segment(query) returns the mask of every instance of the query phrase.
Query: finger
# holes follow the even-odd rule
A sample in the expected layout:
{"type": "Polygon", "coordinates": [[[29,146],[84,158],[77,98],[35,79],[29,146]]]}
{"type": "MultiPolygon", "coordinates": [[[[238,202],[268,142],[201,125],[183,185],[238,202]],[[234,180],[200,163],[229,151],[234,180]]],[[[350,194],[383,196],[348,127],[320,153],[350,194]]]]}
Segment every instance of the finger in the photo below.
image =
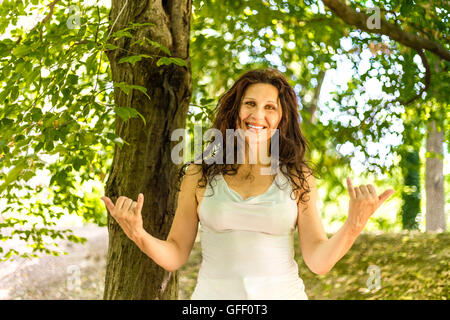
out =
{"type": "Polygon", "coordinates": [[[367,186],[370,193],[372,197],[376,196],[377,195],[375,187],[371,184],[370,184],[367,186]]]}
{"type": "Polygon", "coordinates": [[[138,199],[136,209],[136,213],[141,213],[142,208],[143,206],[144,200],[144,196],[141,192],[138,196],[138,199]]]}
{"type": "Polygon", "coordinates": [[[345,179],[347,180],[347,184],[348,190],[350,197],[355,198],[356,196],[355,190],[354,189],[350,178],[345,179]]]}
{"type": "Polygon", "coordinates": [[[133,202],[133,200],[128,198],[127,198],[123,205],[122,210],[123,211],[127,212],[130,211],[131,206],[133,202]]]}
{"type": "Polygon", "coordinates": [[[102,198],[101,196],[101,199],[104,203],[109,212],[112,213],[114,209],[114,207],[115,207],[113,202],[112,201],[112,200],[107,197],[103,196],[102,198]]]}
{"type": "Polygon", "coordinates": [[[362,193],[359,187],[355,187],[356,198],[360,198],[362,197],[362,193]]]}
{"type": "Polygon", "coordinates": [[[131,211],[136,212],[135,208],[137,207],[137,202],[133,201],[130,208],[131,211]]]}
{"type": "Polygon", "coordinates": [[[361,185],[360,187],[359,185],[359,188],[361,192],[364,197],[370,197],[370,194],[366,186],[365,185],[361,185]]]}
{"type": "Polygon", "coordinates": [[[120,196],[117,201],[116,204],[116,210],[121,210],[125,201],[127,198],[123,196],[120,196]]]}
{"type": "Polygon", "coordinates": [[[379,200],[381,204],[382,203],[390,196],[395,192],[393,189],[390,189],[385,191],[379,196],[379,200]]]}

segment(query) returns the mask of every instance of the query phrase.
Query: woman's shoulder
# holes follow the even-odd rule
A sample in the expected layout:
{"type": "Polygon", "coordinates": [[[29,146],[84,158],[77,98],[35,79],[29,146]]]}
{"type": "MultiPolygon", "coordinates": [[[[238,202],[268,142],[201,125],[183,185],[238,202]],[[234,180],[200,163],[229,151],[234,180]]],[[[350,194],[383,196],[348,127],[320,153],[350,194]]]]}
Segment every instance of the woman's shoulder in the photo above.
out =
{"type": "MultiPolygon", "coordinates": [[[[294,168],[290,168],[289,171],[291,178],[295,183],[296,185],[301,187],[305,187],[303,182],[301,181],[306,181],[306,188],[310,189],[316,187],[316,184],[312,169],[310,169],[307,165],[303,164],[301,166],[302,177],[300,177],[298,171],[294,168]]],[[[295,190],[296,198],[297,200],[300,195],[300,189],[296,189],[298,190],[295,190]]],[[[293,184],[292,181],[291,184],[293,184]]],[[[294,184],[293,187],[294,189],[294,184]]]]}
{"type": "Polygon", "coordinates": [[[186,174],[194,175],[199,173],[197,172],[201,172],[202,168],[200,164],[190,163],[187,168],[186,170],[186,174]]]}
{"type": "Polygon", "coordinates": [[[195,191],[198,187],[198,184],[203,175],[203,172],[202,167],[200,164],[190,163],[187,168],[186,171],[185,176],[186,174],[186,179],[189,180],[189,184],[195,191]]]}
{"type": "MultiPolygon", "coordinates": [[[[313,175],[312,169],[309,168],[306,164],[302,164],[301,167],[300,171],[302,172],[302,176],[306,178],[308,178],[313,175]]],[[[298,175],[298,171],[294,168],[289,168],[289,174],[293,176],[291,177],[296,180],[297,183],[299,179],[298,175]]]]}

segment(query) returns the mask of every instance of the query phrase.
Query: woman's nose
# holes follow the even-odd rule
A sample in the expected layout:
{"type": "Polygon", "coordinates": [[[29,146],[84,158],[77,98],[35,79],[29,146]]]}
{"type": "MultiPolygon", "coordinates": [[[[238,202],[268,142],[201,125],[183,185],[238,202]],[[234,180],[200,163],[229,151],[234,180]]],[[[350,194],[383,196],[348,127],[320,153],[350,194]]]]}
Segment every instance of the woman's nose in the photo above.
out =
{"type": "Polygon", "coordinates": [[[265,113],[264,108],[262,107],[258,107],[254,110],[253,111],[252,115],[257,119],[255,120],[260,120],[264,119],[265,113]]]}

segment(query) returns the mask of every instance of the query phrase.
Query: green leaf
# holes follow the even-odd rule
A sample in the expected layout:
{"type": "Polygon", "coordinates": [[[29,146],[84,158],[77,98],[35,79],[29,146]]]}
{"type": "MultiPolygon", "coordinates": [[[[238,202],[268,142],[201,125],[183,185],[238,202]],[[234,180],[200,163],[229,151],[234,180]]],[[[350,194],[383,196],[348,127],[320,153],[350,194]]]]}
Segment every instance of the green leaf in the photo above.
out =
{"type": "Polygon", "coordinates": [[[9,102],[13,102],[18,99],[19,94],[19,90],[18,86],[14,86],[12,89],[11,93],[10,97],[11,95],[11,101],[9,102]]]}
{"type": "Polygon", "coordinates": [[[40,76],[41,70],[39,67],[36,67],[33,71],[28,73],[25,77],[26,83],[27,81],[27,85],[30,85],[31,82],[34,81],[39,74],[40,76]]]}
{"type": "Polygon", "coordinates": [[[82,158],[75,158],[73,161],[72,165],[74,169],[74,170],[79,171],[82,165],[83,165],[87,164],[86,160],[82,158]]]}
{"type": "Polygon", "coordinates": [[[170,56],[171,54],[170,50],[168,48],[161,44],[157,42],[151,40],[147,38],[145,38],[149,43],[151,45],[160,49],[164,52],[170,56]]]}
{"type": "Polygon", "coordinates": [[[110,43],[106,43],[104,47],[108,50],[115,50],[119,48],[119,47],[110,43]]]}
{"type": "Polygon", "coordinates": [[[31,47],[27,45],[19,45],[13,49],[13,55],[15,55],[17,57],[21,57],[25,56],[31,51],[31,47]]]}
{"type": "Polygon", "coordinates": [[[117,115],[119,115],[122,119],[123,121],[127,121],[130,117],[130,112],[128,107],[115,107],[114,109],[117,115]]]}
{"type": "Polygon", "coordinates": [[[3,90],[4,91],[0,91],[0,103],[3,103],[9,95],[11,91],[11,87],[10,86],[6,86],[3,90]]]}
{"type": "Polygon", "coordinates": [[[77,75],[71,74],[69,75],[68,76],[66,81],[69,85],[70,84],[74,85],[78,83],[78,79],[79,77],[77,75]]]}
{"type": "Polygon", "coordinates": [[[96,71],[97,61],[97,52],[94,52],[93,54],[86,59],[86,63],[85,63],[87,71],[90,72],[94,72],[96,71]]]}
{"type": "Polygon", "coordinates": [[[123,37],[127,37],[131,38],[134,36],[129,32],[124,30],[127,30],[126,29],[122,30],[120,30],[112,34],[111,37],[114,37],[115,39],[116,40],[123,37]]]}
{"type": "Polygon", "coordinates": [[[151,99],[146,92],[148,90],[145,87],[137,85],[131,85],[130,87],[134,89],[136,89],[140,91],[145,94],[148,98],[150,101],[151,99]]]}
{"type": "Polygon", "coordinates": [[[201,98],[200,102],[204,107],[204,105],[208,105],[215,101],[215,99],[207,98],[201,98]]]}
{"type": "Polygon", "coordinates": [[[135,23],[131,22],[128,24],[132,27],[129,28],[135,28],[143,26],[155,26],[155,24],[151,23],[135,23]]]}
{"type": "Polygon", "coordinates": [[[127,95],[128,95],[131,89],[131,86],[125,83],[125,82],[122,82],[118,83],[114,83],[114,87],[118,87],[127,95]]]}
{"type": "Polygon", "coordinates": [[[136,110],[136,109],[128,107],[115,107],[114,109],[116,113],[117,114],[125,121],[126,121],[130,118],[134,118],[138,116],[143,120],[145,126],[146,124],[145,118],[136,110]]]}
{"type": "Polygon", "coordinates": [[[132,89],[136,89],[142,92],[151,100],[150,98],[146,92],[147,91],[145,87],[137,85],[130,85],[124,82],[119,82],[121,83],[116,83],[115,82],[114,87],[119,87],[124,93],[128,95],[131,90],[132,89]]]}
{"type": "Polygon", "coordinates": [[[157,62],[157,66],[166,65],[168,65],[172,63],[180,66],[184,66],[187,67],[187,65],[186,61],[180,58],[166,57],[161,57],[157,62]]]}
{"type": "Polygon", "coordinates": [[[151,58],[151,56],[143,54],[141,55],[137,55],[124,57],[119,60],[119,63],[129,62],[130,63],[133,65],[138,61],[142,60],[143,57],[147,58],[151,58]]]}
{"type": "Polygon", "coordinates": [[[33,122],[37,122],[42,119],[43,115],[42,110],[39,108],[36,107],[31,110],[31,118],[33,122]]]}
{"type": "Polygon", "coordinates": [[[23,159],[19,160],[15,167],[12,168],[8,173],[2,185],[0,185],[0,194],[5,190],[7,186],[18,178],[22,171],[23,170],[27,167],[27,162],[25,158],[21,158],[23,159]]]}
{"type": "Polygon", "coordinates": [[[403,1],[402,6],[401,4],[400,11],[401,15],[406,16],[411,10],[413,6],[413,5],[412,1],[403,1]]]}
{"type": "Polygon", "coordinates": [[[23,175],[22,177],[24,181],[29,181],[33,176],[34,178],[35,174],[34,172],[29,170],[30,171],[26,171],[23,175]]]}

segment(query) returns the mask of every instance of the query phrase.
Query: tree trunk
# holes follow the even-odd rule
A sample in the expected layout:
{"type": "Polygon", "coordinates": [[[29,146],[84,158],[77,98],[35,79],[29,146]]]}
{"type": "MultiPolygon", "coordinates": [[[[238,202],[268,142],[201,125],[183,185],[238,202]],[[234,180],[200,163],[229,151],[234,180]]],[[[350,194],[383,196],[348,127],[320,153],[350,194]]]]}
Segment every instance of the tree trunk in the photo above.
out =
{"type": "Polygon", "coordinates": [[[326,71],[321,70],[317,78],[318,83],[316,88],[315,91],[313,99],[309,108],[310,109],[311,119],[311,123],[316,124],[317,122],[316,112],[318,108],[318,104],[321,91],[322,85],[324,81],[326,71]]]}
{"type": "Polygon", "coordinates": [[[432,153],[431,157],[426,157],[426,232],[442,232],[446,230],[445,211],[445,204],[443,184],[443,161],[441,157],[443,156],[443,129],[437,132],[435,120],[432,120],[429,126],[426,144],[426,151],[432,153]]]}
{"type": "Polygon", "coordinates": [[[423,137],[419,130],[417,129],[420,124],[416,119],[405,119],[403,124],[404,128],[403,135],[403,143],[399,148],[399,152],[401,159],[399,166],[401,167],[404,186],[401,195],[403,201],[401,211],[402,229],[405,230],[419,229],[419,222],[417,218],[421,210],[421,197],[420,174],[421,163],[419,153],[420,148],[423,137]]]}
{"type": "MultiPolygon", "coordinates": [[[[146,119],[146,126],[140,118],[132,118],[125,122],[116,116],[116,133],[128,143],[121,148],[116,147],[110,174],[105,189],[105,194],[115,203],[119,196],[125,196],[135,200],[141,191],[144,195],[144,206],[142,210],[144,228],[152,235],[165,241],[170,229],[175,211],[177,192],[175,185],[177,172],[179,167],[171,161],[171,150],[179,141],[170,142],[171,134],[176,128],[185,128],[186,117],[192,92],[191,73],[189,57],[189,42],[191,7],[191,0],[144,1],[140,0],[112,0],[110,15],[110,34],[129,26],[129,23],[152,23],[154,26],[142,26],[135,31],[129,30],[133,37],[122,37],[110,42],[120,48],[107,51],[114,83],[122,82],[145,87],[150,99],[141,92],[134,89],[126,95],[120,88],[115,87],[114,96],[116,106],[135,108],[146,119]],[[145,37],[161,44],[170,49],[171,55],[187,61],[188,68],[173,64],[157,67],[156,62],[160,56],[166,56],[163,51],[145,41],[142,45],[132,44],[145,37]],[[120,59],[127,56],[145,54],[153,56],[134,63],[119,63],[120,59]]],[[[104,299],[151,299],[155,300],[178,299],[178,282],[177,273],[170,273],[166,271],[146,255],[130,240],[126,236],[114,219],[108,214],[109,245],[108,247],[104,299]]]]}

